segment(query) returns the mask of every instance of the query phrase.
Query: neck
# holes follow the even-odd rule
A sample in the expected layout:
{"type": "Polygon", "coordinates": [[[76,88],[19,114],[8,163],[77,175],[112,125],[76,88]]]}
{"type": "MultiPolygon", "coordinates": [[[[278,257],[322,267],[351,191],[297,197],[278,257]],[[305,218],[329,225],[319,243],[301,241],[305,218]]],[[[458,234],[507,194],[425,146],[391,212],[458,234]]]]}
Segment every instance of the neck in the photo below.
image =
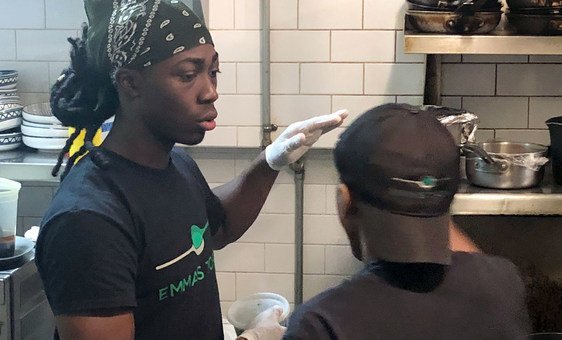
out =
{"type": "Polygon", "coordinates": [[[103,144],[104,147],[132,161],[144,166],[160,169],[166,168],[169,163],[169,154],[174,144],[169,141],[164,141],[155,136],[141,124],[135,119],[127,119],[127,115],[122,115],[118,114],[108,135],[103,144]]]}

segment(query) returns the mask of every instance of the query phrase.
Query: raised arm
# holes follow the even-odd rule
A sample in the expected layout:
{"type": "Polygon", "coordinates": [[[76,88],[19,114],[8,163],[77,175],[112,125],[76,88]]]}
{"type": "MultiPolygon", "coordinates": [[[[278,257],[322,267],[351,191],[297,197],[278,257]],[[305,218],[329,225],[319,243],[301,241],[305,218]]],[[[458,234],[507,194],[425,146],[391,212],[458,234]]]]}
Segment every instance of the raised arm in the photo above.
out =
{"type": "Polygon", "coordinates": [[[226,212],[226,224],[215,235],[215,247],[219,249],[240,238],[256,219],[277,177],[279,170],[285,166],[294,162],[304,155],[313,144],[319,139],[321,135],[341,125],[348,114],[346,110],[341,110],[331,114],[312,118],[304,121],[293,123],[270,145],[258,157],[247,170],[230,182],[213,189],[214,194],[219,198],[226,212]]]}

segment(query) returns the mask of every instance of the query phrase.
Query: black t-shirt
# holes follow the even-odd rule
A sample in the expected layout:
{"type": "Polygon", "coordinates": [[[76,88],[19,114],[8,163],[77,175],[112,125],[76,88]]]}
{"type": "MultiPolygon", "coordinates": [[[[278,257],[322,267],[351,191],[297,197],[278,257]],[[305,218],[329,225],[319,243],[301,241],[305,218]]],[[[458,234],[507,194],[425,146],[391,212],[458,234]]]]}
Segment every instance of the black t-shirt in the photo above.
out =
{"type": "Polygon", "coordinates": [[[55,315],[105,315],[130,310],[135,314],[135,339],[223,339],[220,305],[214,265],[212,236],[224,221],[224,212],[193,160],[181,150],[173,150],[168,168],[160,170],[145,167],[99,147],[78,163],[61,184],[43,220],[37,244],[37,266],[44,283],[48,299],[55,315]]]}
{"type": "Polygon", "coordinates": [[[306,339],[370,340],[405,339],[454,339],[481,340],[519,339],[530,333],[529,322],[524,299],[524,286],[514,265],[505,259],[485,255],[455,252],[452,258],[452,265],[448,267],[443,280],[436,288],[428,292],[417,292],[399,288],[386,282],[370,268],[366,268],[344,283],[315,297],[296,310],[289,322],[285,340],[306,339]]]}

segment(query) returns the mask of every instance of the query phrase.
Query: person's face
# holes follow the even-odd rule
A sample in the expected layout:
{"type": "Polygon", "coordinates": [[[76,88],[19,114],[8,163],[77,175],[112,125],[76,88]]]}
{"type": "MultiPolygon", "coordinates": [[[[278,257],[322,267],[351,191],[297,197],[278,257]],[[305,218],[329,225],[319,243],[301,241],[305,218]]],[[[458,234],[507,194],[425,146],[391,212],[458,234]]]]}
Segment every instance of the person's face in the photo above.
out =
{"type": "Polygon", "coordinates": [[[212,45],[206,44],[177,54],[146,69],[143,73],[143,85],[140,90],[144,124],[160,140],[173,143],[177,142],[189,145],[195,145],[202,141],[206,131],[213,130],[216,126],[217,112],[213,103],[218,99],[217,86],[217,74],[219,70],[218,55],[212,45]]]}

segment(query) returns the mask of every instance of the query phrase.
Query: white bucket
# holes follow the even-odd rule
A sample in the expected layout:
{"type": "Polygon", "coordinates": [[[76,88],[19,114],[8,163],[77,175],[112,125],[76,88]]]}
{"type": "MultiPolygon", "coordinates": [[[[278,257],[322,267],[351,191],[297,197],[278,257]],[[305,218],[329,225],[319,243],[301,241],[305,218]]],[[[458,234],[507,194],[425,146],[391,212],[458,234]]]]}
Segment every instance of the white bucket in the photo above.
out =
{"type": "Polygon", "coordinates": [[[0,257],[10,257],[14,256],[16,227],[17,223],[17,207],[19,191],[21,187],[21,183],[3,178],[0,178],[0,257]]]}

